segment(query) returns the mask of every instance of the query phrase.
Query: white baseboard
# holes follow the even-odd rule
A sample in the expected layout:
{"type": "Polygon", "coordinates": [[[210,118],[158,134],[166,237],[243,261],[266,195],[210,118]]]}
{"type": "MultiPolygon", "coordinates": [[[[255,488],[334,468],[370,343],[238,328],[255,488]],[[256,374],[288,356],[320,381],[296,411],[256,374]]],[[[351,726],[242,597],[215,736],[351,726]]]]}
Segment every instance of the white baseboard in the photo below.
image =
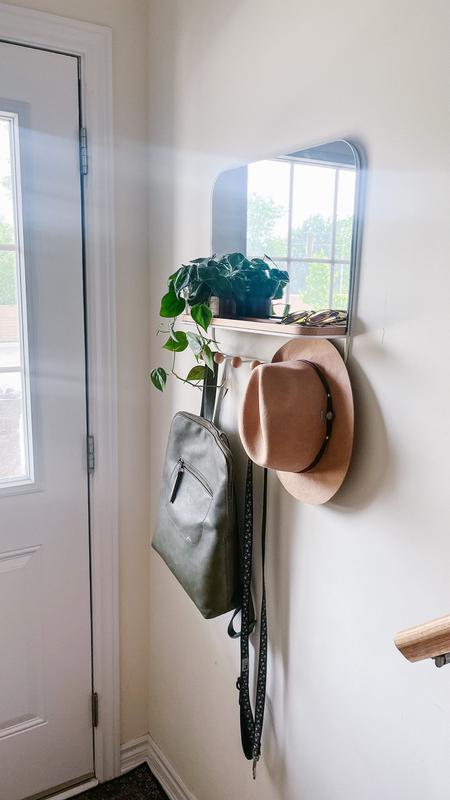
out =
{"type": "Polygon", "coordinates": [[[121,746],[121,775],[143,763],[147,763],[164,790],[171,800],[197,800],[187,788],[166,757],[150,736],[146,735],[133,740],[121,746]]]}
{"type": "Polygon", "coordinates": [[[77,795],[85,792],[92,788],[98,786],[98,780],[94,778],[76,786],[75,786],[51,796],[51,800],[67,800],[77,795]]]}
{"type": "Polygon", "coordinates": [[[120,746],[120,760],[121,774],[123,774],[143,763],[149,763],[150,741],[150,737],[146,735],[132,740],[120,746]]]}

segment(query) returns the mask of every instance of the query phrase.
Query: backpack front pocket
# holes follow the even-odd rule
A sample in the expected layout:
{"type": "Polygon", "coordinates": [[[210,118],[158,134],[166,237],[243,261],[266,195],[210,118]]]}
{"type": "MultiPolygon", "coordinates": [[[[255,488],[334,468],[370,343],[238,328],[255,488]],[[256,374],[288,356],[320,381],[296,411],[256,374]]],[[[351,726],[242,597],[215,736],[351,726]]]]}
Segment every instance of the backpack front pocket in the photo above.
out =
{"type": "Polygon", "coordinates": [[[188,462],[180,458],[173,469],[170,480],[169,497],[166,505],[169,515],[180,533],[188,544],[195,544],[200,540],[203,530],[203,524],[211,504],[213,493],[208,481],[198,469],[188,462]]]}

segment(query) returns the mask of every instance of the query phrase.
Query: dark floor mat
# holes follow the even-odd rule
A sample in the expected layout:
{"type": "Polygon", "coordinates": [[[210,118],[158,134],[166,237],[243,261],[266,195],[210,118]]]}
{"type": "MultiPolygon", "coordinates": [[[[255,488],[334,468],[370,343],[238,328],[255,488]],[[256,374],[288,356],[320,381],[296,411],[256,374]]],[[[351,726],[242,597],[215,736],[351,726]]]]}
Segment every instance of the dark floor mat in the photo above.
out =
{"type": "Polygon", "coordinates": [[[152,774],[148,766],[143,764],[120,777],[108,782],[77,796],[76,800],[169,800],[156,779],[152,774]]]}

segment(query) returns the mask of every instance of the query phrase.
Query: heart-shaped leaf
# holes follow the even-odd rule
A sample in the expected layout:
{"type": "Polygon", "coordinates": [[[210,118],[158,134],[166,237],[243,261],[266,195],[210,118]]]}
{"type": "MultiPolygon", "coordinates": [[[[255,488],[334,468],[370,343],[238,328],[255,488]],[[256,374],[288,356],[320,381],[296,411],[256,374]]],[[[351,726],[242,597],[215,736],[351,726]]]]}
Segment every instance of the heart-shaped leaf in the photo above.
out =
{"type": "Polygon", "coordinates": [[[211,290],[207,284],[203,282],[194,281],[193,283],[191,280],[190,287],[190,293],[188,299],[188,305],[193,306],[199,304],[207,303],[209,301],[211,294],[211,290]]]}
{"type": "Polygon", "coordinates": [[[172,287],[163,297],[161,301],[160,316],[163,317],[176,317],[184,311],[185,307],[185,300],[178,297],[172,287]]]}
{"type": "Polygon", "coordinates": [[[211,310],[208,305],[202,304],[192,306],[191,311],[191,315],[195,322],[206,331],[207,330],[212,318],[212,314],[211,310]]]}
{"type": "Polygon", "coordinates": [[[186,380],[191,381],[196,381],[203,380],[205,376],[206,371],[206,367],[202,366],[196,366],[191,369],[186,378],[186,380]]]}
{"type": "Polygon", "coordinates": [[[190,280],[190,275],[192,267],[188,266],[183,266],[177,273],[173,283],[173,289],[178,297],[184,288],[185,289],[188,285],[190,280]]]}
{"type": "Polygon", "coordinates": [[[206,257],[204,258],[200,258],[194,259],[189,263],[196,264],[203,264],[207,265],[210,260],[210,257],[206,257]]]}
{"type": "Polygon", "coordinates": [[[270,277],[275,279],[279,281],[284,281],[286,284],[289,280],[289,276],[288,272],[283,270],[279,270],[278,268],[270,268],[269,271],[270,277]]]}
{"type": "Polygon", "coordinates": [[[240,268],[243,262],[247,261],[246,257],[241,253],[237,252],[233,253],[227,255],[227,259],[229,264],[234,268],[240,268]]]}
{"type": "Polygon", "coordinates": [[[167,379],[167,374],[164,368],[159,367],[152,370],[150,377],[152,383],[155,388],[162,392],[165,387],[167,379]]]}
{"type": "Polygon", "coordinates": [[[268,264],[263,259],[257,258],[252,258],[251,263],[252,267],[263,270],[264,271],[268,271],[269,269],[268,264]]]}
{"type": "Polygon", "coordinates": [[[214,372],[214,365],[213,354],[209,346],[205,345],[202,351],[202,356],[205,362],[205,363],[211,372],[214,372]]]}
{"type": "Polygon", "coordinates": [[[204,341],[200,335],[194,333],[188,332],[186,335],[189,346],[193,352],[197,356],[202,352],[204,345],[204,341]]]}
{"type": "Polygon", "coordinates": [[[230,297],[232,293],[230,280],[226,277],[219,274],[216,274],[213,278],[209,278],[205,281],[210,288],[213,295],[218,297],[225,298],[230,297]]]}
{"type": "Polygon", "coordinates": [[[166,349],[172,352],[181,352],[185,350],[188,346],[187,334],[182,331],[173,331],[170,338],[166,342],[163,346],[166,349]]]}

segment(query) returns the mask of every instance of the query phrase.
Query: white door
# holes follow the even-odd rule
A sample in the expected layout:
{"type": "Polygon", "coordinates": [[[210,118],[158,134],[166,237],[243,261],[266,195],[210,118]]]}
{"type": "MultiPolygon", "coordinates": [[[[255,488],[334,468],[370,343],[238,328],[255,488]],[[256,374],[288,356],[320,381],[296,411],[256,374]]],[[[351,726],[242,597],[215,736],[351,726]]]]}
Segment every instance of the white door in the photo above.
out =
{"type": "Polygon", "coordinates": [[[0,800],[15,800],[42,796],[94,774],[91,705],[92,686],[89,551],[88,482],[86,459],[86,435],[87,431],[79,133],[78,61],[75,57],[0,42],[0,800]]]}

